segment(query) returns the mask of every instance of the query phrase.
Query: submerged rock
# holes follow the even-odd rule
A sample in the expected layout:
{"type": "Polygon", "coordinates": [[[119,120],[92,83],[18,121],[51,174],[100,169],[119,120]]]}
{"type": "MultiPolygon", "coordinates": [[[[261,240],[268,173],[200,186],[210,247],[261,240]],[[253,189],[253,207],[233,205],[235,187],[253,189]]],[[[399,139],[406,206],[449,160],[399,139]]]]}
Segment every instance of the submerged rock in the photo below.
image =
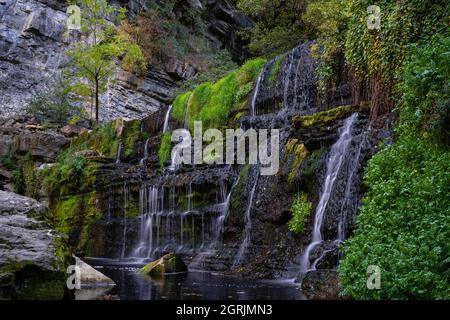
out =
{"type": "Polygon", "coordinates": [[[165,274],[174,273],[187,272],[188,270],[186,265],[179,255],[174,253],[170,253],[157,260],[151,262],[139,270],[140,273],[147,274],[165,274]]]}
{"type": "Polygon", "coordinates": [[[318,270],[316,271],[308,272],[304,277],[302,281],[301,288],[302,292],[307,299],[314,300],[335,299],[339,299],[340,285],[339,278],[337,272],[333,270],[318,270]]]}

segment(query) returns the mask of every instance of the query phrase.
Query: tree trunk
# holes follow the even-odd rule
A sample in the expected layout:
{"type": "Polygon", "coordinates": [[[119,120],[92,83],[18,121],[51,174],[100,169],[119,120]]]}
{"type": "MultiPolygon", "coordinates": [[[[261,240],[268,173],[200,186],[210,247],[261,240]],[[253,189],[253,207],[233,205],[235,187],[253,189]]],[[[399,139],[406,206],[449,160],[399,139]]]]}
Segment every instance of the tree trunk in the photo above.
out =
{"type": "Polygon", "coordinates": [[[97,126],[99,122],[99,86],[98,79],[95,79],[95,119],[97,126]]]}

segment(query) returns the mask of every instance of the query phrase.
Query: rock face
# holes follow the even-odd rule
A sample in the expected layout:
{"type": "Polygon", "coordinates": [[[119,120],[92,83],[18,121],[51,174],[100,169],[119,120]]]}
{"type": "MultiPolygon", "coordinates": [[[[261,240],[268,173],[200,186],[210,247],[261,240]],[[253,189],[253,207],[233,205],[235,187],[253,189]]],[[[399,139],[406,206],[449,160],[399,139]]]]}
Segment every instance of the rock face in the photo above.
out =
{"type": "MultiPolygon", "coordinates": [[[[1,105],[0,118],[22,113],[27,100],[60,72],[67,61],[66,51],[71,45],[71,36],[65,36],[66,10],[68,2],[61,0],[1,0],[0,5],[0,71],[2,75],[0,79],[1,105]]],[[[100,121],[106,121],[118,118],[142,118],[162,108],[170,103],[178,87],[176,82],[193,76],[196,72],[191,66],[186,65],[175,59],[171,59],[160,67],[152,66],[140,77],[118,69],[108,91],[101,98],[100,121]]],[[[236,29],[248,26],[251,21],[235,12],[231,4],[224,0],[217,1],[208,1],[208,8],[212,8],[207,21],[211,39],[218,48],[228,48],[237,60],[241,61],[249,56],[236,36],[236,29]]],[[[120,2],[128,9],[130,18],[134,16],[141,10],[146,8],[142,1],[129,0],[120,2]]],[[[190,5],[198,8],[198,1],[193,1],[190,5]]]]}
{"type": "Polygon", "coordinates": [[[165,255],[159,259],[152,262],[143,267],[139,272],[145,274],[158,275],[174,273],[187,272],[187,266],[183,261],[180,256],[174,253],[170,253],[165,255]]]}
{"type": "Polygon", "coordinates": [[[61,299],[64,293],[64,282],[63,275],[59,271],[60,263],[55,254],[56,247],[55,242],[55,234],[48,223],[43,220],[47,208],[33,199],[8,192],[0,191],[0,280],[0,297],[7,298],[24,298],[39,299],[44,298],[61,299]]]}
{"type": "Polygon", "coordinates": [[[54,130],[46,130],[35,125],[26,122],[26,120],[18,118],[2,119],[0,117],[0,156],[4,156],[10,154],[11,151],[23,155],[28,154],[35,160],[42,162],[54,162],[60,150],[67,146],[69,141],[64,135],[54,130]]]}

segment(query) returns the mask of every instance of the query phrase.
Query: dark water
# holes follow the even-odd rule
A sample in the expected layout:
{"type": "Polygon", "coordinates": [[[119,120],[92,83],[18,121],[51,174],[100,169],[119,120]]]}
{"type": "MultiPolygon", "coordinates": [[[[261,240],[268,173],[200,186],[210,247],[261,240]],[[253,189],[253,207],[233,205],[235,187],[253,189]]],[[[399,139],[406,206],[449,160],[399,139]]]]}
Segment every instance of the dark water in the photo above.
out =
{"type": "Polygon", "coordinates": [[[145,276],[137,273],[138,267],[114,266],[96,266],[95,268],[115,281],[117,285],[106,293],[112,297],[117,296],[122,300],[207,300],[214,299],[251,300],[255,299],[266,300],[296,300],[302,298],[298,289],[290,283],[271,281],[244,280],[239,278],[226,277],[222,275],[202,272],[192,272],[155,277],[145,276]]]}

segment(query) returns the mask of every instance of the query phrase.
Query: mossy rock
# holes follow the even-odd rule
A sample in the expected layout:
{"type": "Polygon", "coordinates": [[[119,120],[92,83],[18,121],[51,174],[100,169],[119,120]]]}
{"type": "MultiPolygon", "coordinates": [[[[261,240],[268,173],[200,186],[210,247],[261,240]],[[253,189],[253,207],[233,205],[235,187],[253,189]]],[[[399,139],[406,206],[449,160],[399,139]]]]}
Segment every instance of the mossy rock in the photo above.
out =
{"type": "Polygon", "coordinates": [[[140,273],[150,275],[157,275],[174,273],[187,272],[188,270],[186,265],[179,255],[174,253],[170,253],[157,260],[151,262],[139,270],[140,273]]]}
{"type": "Polygon", "coordinates": [[[341,106],[307,116],[298,116],[294,117],[292,121],[292,125],[295,129],[308,128],[318,126],[320,127],[329,125],[338,119],[342,119],[350,116],[352,113],[357,112],[367,113],[369,111],[367,108],[367,104],[363,103],[359,105],[349,105],[341,106]]]}

